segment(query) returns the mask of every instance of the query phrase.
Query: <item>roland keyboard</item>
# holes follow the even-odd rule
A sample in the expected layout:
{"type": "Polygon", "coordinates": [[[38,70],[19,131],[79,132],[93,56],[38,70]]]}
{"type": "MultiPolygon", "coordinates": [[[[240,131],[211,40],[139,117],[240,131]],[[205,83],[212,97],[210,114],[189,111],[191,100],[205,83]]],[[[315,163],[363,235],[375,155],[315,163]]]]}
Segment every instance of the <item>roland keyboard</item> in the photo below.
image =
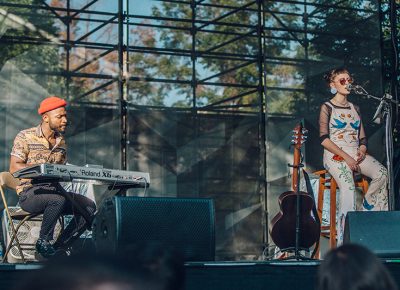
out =
{"type": "Polygon", "coordinates": [[[146,187],[150,185],[150,177],[149,173],[143,172],[128,171],[102,168],[102,167],[79,166],[45,163],[43,164],[30,166],[17,171],[13,174],[15,178],[32,179],[38,182],[43,181],[73,181],[71,180],[80,181],[97,181],[101,184],[106,184],[112,186],[142,187],[146,187]]]}

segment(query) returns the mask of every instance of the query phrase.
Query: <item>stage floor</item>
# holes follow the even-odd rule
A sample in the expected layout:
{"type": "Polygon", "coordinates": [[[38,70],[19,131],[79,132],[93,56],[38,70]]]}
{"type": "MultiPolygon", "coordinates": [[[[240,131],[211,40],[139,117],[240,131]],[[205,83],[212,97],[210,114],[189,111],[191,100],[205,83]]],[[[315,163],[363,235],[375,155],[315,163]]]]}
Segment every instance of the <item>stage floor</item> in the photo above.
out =
{"type": "MultiPolygon", "coordinates": [[[[265,289],[272,290],[290,290],[294,289],[299,290],[310,290],[315,289],[315,282],[316,272],[320,261],[315,260],[311,261],[269,261],[261,262],[257,261],[225,262],[191,262],[185,264],[186,272],[186,290],[251,290],[265,289]]],[[[12,290],[12,286],[18,281],[22,279],[24,275],[41,267],[41,264],[0,264],[0,289],[5,290],[12,290]]],[[[400,260],[384,260],[384,263],[392,274],[399,286],[400,284],[400,260]]]]}

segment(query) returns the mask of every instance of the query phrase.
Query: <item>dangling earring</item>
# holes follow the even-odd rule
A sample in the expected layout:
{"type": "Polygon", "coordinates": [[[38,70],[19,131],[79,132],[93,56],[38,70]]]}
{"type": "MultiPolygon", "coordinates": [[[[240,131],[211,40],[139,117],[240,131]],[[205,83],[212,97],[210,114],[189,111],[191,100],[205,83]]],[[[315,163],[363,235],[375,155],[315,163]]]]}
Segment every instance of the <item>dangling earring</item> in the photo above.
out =
{"type": "Polygon", "coordinates": [[[337,93],[337,89],[332,87],[331,86],[330,91],[332,94],[336,94],[337,93]]]}

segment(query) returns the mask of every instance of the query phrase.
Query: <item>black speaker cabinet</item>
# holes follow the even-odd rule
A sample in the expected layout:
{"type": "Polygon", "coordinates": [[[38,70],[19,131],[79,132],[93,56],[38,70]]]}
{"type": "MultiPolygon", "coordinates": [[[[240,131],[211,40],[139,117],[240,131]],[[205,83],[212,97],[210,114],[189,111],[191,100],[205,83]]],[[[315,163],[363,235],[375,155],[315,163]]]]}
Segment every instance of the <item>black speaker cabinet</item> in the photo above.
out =
{"type": "Polygon", "coordinates": [[[94,221],[93,228],[93,234],[94,242],[98,251],[114,252],[125,246],[138,244],[159,243],[169,247],[173,247],[181,251],[186,261],[211,261],[215,259],[215,213],[213,201],[209,199],[175,198],[143,197],[119,197],[115,196],[104,201],[94,221]]]}
{"type": "Polygon", "coordinates": [[[370,212],[349,212],[346,217],[344,235],[344,243],[355,243],[363,245],[368,248],[381,258],[400,258],[400,211],[372,211],[370,212]]]}

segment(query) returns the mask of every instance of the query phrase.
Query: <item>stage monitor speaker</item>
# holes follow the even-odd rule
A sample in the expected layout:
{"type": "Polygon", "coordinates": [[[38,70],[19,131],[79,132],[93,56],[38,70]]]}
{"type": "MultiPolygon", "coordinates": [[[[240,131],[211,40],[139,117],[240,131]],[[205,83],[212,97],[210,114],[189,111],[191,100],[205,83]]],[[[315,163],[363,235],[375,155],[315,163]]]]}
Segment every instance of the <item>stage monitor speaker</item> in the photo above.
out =
{"type": "Polygon", "coordinates": [[[348,212],[345,222],[344,239],[343,243],[353,243],[360,244],[368,248],[378,256],[382,258],[400,258],[400,211],[377,211],[363,212],[359,211],[357,212],[348,212]]]}
{"type": "Polygon", "coordinates": [[[115,252],[129,245],[152,243],[159,243],[165,246],[175,248],[182,252],[186,261],[211,261],[215,259],[215,213],[213,201],[209,199],[181,198],[141,197],[125,197],[115,196],[104,201],[93,223],[93,236],[97,252],[115,252]]]}

